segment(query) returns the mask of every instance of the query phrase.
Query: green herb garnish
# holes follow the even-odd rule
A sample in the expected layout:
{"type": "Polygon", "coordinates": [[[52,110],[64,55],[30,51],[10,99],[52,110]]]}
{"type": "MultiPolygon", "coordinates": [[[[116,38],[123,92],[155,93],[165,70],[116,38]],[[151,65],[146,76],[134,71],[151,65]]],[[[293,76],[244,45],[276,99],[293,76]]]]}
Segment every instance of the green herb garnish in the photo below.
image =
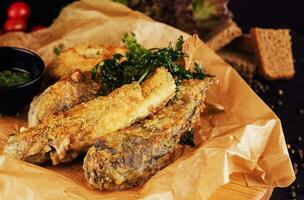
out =
{"type": "Polygon", "coordinates": [[[1,72],[0,73],[0,87],[7,87],[19,85],[27,82],[31,79],[29,74],[25,72],[14,70],[5,70],[1,72]]]}
{"type": "Polygon", "coordinates": [[[58,56],[61,52],[64,47],[64,45],[62,44],[57,45],[59,46],[54,47],[53,52],[58,56]]]}
{"type": "Polygon", "coordinates": [[[205,20],[209,18],[211,17],[209,16],[215,15],[217,11],[216,7],[209,2],[210,1],[204,0],[193,0],[191,6],[191,8],[195,17],[195,19],[200,20],[205,20]]]}
{"type": "Polygon", "coordinates": [[[183,79],[192,79],[190,78],[201,79],[210,76],[204,73],[201,66],[197,64],[195,64],[194,72],[188,71],[181,65],[183,57],[188,55],[182,52],[182,48],[184,41],[182,36],[178,38],[175,47],[169,46],[165,48],[160,48],[146,49],[137,42],[133,33],[125,33],[124,35],[123,42],[127,48],[127,52],[125,55],[119,54],[113,55],[111,59],[104,60],[95,66],[92,70],[92,79],[96,78],[99,71],[102,87],[101,95],[105,95],[117,88],[125,84],[135,81],[142,82],[159,67],[164,67],[172,74],[176,81],[176,84],[179,85],[183,79]]]}
{"type": "Polygon", "coordinates": [[[188,145],[193,147],[195,146],[194,137],[194,131],[195,133],[194,129],[191,129],[189,132],[182,136],[180,140],[180,144],[184,145],[188,145]]]}

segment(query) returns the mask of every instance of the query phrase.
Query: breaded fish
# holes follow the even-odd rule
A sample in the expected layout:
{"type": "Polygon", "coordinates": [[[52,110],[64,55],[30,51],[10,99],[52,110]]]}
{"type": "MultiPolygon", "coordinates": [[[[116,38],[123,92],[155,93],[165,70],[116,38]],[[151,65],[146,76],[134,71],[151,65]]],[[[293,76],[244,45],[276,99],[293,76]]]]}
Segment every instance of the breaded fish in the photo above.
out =
{"type": "Polygon", "coordinates": [[[92,80],[89,73],[85,74],[77,70],[72,75],[62,77],[59,81],[52,85],[47,88],[43,93],[38,96],[34,98],[30,105],[30,108],[28,114],[28,126],[32,127],[46,120],[46,118],[51,117],[69,109],[70,109],[79,104],[96,98],[98,90],[100,89],[100,84],[92,80]]]}
{"type": "Polygon", "coordinates": [[[126,48],[109,45],[79,45],[62,51],[47,68],[46,72],[48,76],[55,79],[59,79],[60,77],[68,75],[72,73],[78,68],[81,72],[91,71],[94,66],[101,61],[107,59],[111,57],[116,53],[122,54],[126,52],[126,48]]]}
{"type": "Polygon", "coordinates": [[[174,160],[172,158],[174,151],[178,144],[181,136],[193,128],[201,110],[205,92],[209,81],[195,80],[186,80],[181,84],[178,95],[169,102],[167,106],[151,117],[137,123],[129,127],[116,132],[109,135],[101,136],[96,144],[88,150],[87,154],[84,160],[83,168],[85,172],[85,176],[89,183],[94,187],[103,190],[119,190],[142,184],[150,177],[174,160]]]}
{"type": "Polygon", "coordinates": [[[7,144],[4,149],[4,153],[16,158],[35,163],[42,163],[51,160],[54,165],[64,162],[68,162],[78,156],[78,154],[85,151],[91,146],[101,137],[129,126],[139,120],[144,118],[160,109],[175,95],[176,86],[172,76],[165,68],[158,68],[154,74],[140,85],[136,82],[125,85],[113,91],[107,96],[101,96],[90,101],[79,105],[54,117],[48,119],[44,122],[21,133],[16,135],[10,136],[7,144]]]}

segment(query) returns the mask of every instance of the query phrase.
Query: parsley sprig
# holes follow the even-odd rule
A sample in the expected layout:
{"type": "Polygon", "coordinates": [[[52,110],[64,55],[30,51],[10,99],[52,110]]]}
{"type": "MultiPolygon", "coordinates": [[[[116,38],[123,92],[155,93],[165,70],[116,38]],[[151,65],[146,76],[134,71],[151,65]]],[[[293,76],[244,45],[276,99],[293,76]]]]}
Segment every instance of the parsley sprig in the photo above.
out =
{"type": "Polygon", "coordinates": [[[182,59],[186,54],[182,52],[182,47],[184,42],[183,37],[179,37],[174,48],[171,44],[165,48],[159,48],[147,49],[138,43],[133,33],[125,33],[124,35],[123,42],[127,48],[127,52],[125,55],[121,54],[114,54],[111,58],[98,63],[92,70],[92,79],[96,79],[98,73],[100,73],[100,78],[102,86],[101,95],[105,95],[117,88],[123,85],[136,81],[141,82],[151,75],[158,67],[165,67],[174,77],[177,85],[179,85],[182,80],[194,78],[195,79],[203,79],[210,76],[210,75],[205,74],[201,66],[196,63],[194,68],[194,72],[187,71],[182,65],[182,59]]]}

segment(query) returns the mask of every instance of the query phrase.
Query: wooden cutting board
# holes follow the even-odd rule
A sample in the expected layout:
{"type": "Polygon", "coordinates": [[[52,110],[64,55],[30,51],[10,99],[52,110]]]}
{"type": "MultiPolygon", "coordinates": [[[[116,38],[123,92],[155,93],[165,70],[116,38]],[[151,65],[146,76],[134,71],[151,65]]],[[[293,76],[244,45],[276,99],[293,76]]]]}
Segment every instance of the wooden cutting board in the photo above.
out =
{"type": "Polygon", "coordinates": [[[233,174],[230,178],[230,183],[226,184],[216,191],[216,193],[211,196],[210,200],[269,200],[271,196],[273,191],[273,187],[249,187],[247,186],[245,181],[241,174],[233,174]]]}

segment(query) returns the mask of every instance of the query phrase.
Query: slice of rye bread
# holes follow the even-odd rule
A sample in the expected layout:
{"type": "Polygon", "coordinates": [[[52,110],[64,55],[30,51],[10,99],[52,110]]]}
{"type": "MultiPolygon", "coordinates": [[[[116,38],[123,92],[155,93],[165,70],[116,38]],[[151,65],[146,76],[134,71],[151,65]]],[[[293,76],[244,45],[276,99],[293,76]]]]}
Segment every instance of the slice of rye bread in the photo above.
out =
{"type": "Polygon", "coordinates": [[[228,48],[224,48],[216,52],[220,55],[219,56],[233,67],[235,68],[240,75],[248,79],[252,79],[256,72],[257,68],[256,61],[253,54],[250,54],[233,50],[228,48]]]}
{"type": "Polygon", "coordinates": [[[242,34],[242,30],[238,27],[236,23],[230,19],[226,19],[213,29],[211,32],[206,38],[205,42],[207,46],[211,48],[212,50],[216,51],[220,49],[228,44],[233,40],[238,37],[242,34]]]}
{"type": "Polygon", "coordinates": [[[259,71],[261,75],[265,78],[270,80],[281,79],[288,79],[292,78],[295,72],[294,68],[292,52],[291,41],[291,37],[288,29],[279,29],[275,30],[273,29],[269,29],[253,28],[250,32],[253,47],[259,67],[259,71]]]}
{"type": "Polygon", "coordinates": [[[250,34],[242,34],[241,36],[232,41],[230,45],[228,45],[240,51],[253,54],[254,52],[252,45],[252,40],[250,34]]]}

